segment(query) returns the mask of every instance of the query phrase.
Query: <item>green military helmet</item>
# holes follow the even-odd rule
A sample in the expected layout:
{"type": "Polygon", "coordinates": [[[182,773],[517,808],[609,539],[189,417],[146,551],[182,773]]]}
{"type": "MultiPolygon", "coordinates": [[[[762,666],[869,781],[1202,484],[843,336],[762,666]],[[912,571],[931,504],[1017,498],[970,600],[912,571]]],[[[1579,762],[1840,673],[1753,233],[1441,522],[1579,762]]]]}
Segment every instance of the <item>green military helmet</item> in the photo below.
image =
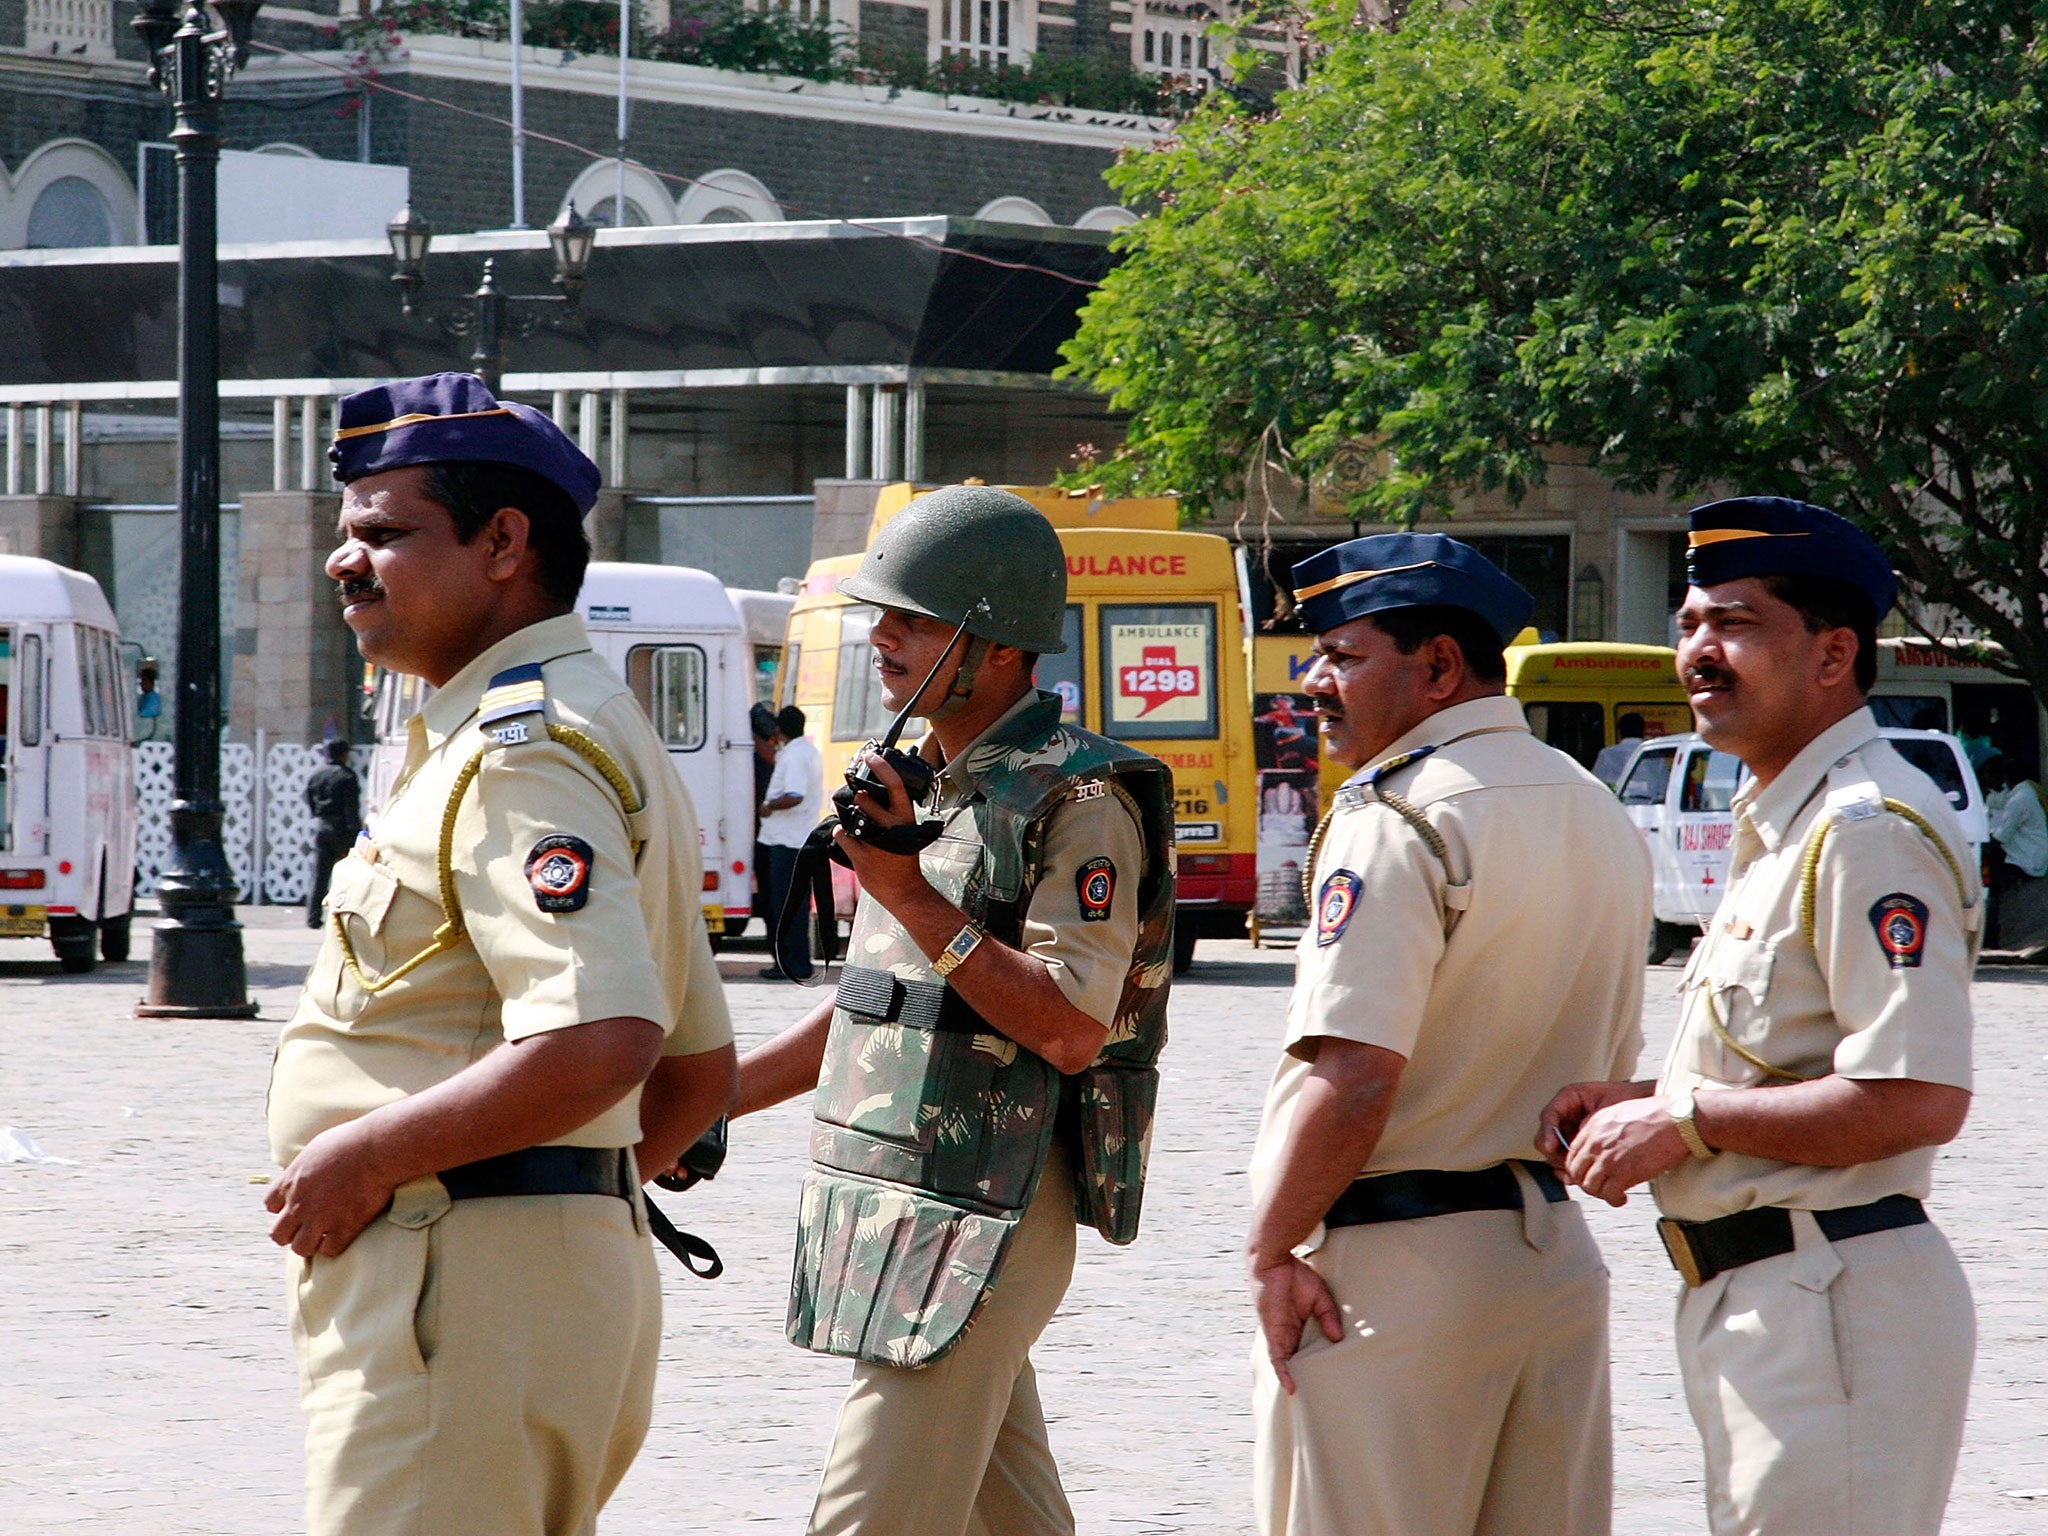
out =
{"type": "Polygon", "coordinates": [[[1066,563],[1056,531],[1041,513],[1012,492],[986,485],[946,486],[915,500],[881,529],[856,573],[840,581],[838,591],[856,601],[917,613],[957,626],[983,603],[987,606],[966,625],[968,634],[1039,655],[1065,651],[1066,563]]]}

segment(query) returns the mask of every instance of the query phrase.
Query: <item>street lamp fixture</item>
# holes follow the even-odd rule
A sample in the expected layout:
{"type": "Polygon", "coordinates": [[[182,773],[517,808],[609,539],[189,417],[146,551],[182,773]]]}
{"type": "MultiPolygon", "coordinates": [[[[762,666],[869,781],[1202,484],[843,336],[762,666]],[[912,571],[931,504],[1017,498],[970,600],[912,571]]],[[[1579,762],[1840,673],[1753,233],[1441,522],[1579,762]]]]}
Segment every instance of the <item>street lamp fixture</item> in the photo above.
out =
{"type": "Polygon", "coordinates": [[[151,57],[150,80],[172,102],[179,190],[179,361],[178,428],[180,563],[172,851],[158,879],[162,920],[156,925],[147,992],[136,1013],[144,1017],[247,1018],[257,1011],[248,998],[240,925],[234,918],[236,883],[223,852],[220,783],[221,690],[217,201],[220,105],[229,79],[246,61],[260,0],[216,0],[224,30],[215,31],[202,0],[141,0],[132,24],[151,57]]]}
{"type": "Polygon", "coordinates": [[[593,254],[596,226],[582,217],[571,203],[547,231],[555,262],[554,285],[561,291],[551,294],[507,294],[496,283],[494,258],[485,259],[479,287],[464,295],[424,295],[425,267],[434,234],[430,221],[407,205],[386,226],[394,267],[391,280],[399,286],[403,312],[409,317],[420,311],[434,310],[437,322],[450,336],[475,336],[470,369],[496,394],[504,371],[503,337],[531,335],[539,319],[513,307],[560,304],[572,312],[579,304],[593,254]]]}

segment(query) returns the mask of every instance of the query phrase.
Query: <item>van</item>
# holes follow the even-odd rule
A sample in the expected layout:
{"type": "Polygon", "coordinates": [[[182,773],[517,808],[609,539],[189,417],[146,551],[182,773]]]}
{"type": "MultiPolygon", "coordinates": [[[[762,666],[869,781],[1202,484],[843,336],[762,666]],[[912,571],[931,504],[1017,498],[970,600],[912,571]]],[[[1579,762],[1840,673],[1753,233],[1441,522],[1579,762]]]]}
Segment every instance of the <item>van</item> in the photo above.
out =
{"type": "Polygon", "coordinates": [[[49,940],[64,971],[87,973],[98,959],[125,961],[130,951],[138,817],[129,675],[114,613],[92,577],[37,558],[0,555],[0,786],[0,937],[49,940]]]}
{"type": "MultiPolygon", "coordinates": [[[[1008,487],[1042,511],[1057,530],[1067,560],[1066,652],[1040,659],[1036,681],[1061,697],[1064,719],[1158,757],[1173,769],[1177,844],[1176,967],[1185,972],[1200,938],[1242,936],[1255,896],[1258,807],[1240,600],[1232,546],[1219,536],[1177,530],[1178,504],[1171,498],[1104,501],[1036,487],[1008,487]]],[[[827,785],[837,784],[855,749],[885,732],[889,722],[867,640],[874,610],[839,596],[836,582],[859,568],[861,555],[844,555],[812,563],[791,612],[778,699],[799,706],[824,760],[827,785]]],[[[869,539],[912,499],[913,487],[895,484],[879,497],[869,539]]],[[[845,913],[853,895],[849,876],[835,867],[835,898],[845,913]]]]}
{"type": "Polygon", "coordinates": [[[728,593],[745,629],[753,666],[753,701],[773,705],[778,671],[790,613],[796,600],[793,593],[728,587],[728,593]]]}
{"type": "MultiPolygon", "coordinates": [[[[689,568],[595,561],[589,565],[576,608],[590,635],[593,649],[616,669],[648,715],[697,811],[703,855],[703,913],[714,944],[747,923],[752,903],[755,800],[748,712],[755,699],[756,663],[739,613],[725,587],[710,573],[689,568]]],[[[376,669],[371,707],[378,735],[364,801],[371,823],[386,803],[406,753],[407,723],[434,692],[423,680],[376,669]]]]}
{"type": "MultiPolygon", "coordinates": [[[[1619,799],[1651,850],[1654,873],[1654,922],[1647,958],[1656,965],[1686,949],[1709,921],[1723,893],[1731,854],[1733,824],[1732,801],[1746,770],[1737,758],[1711,748],[1695,733],[1646,740],[1629,761],[1619,782],[1619,799]]],[[[1908,763],[1929,777],[1957,812],[1974,861],[1980,866],[1989,825],[1983,795],[1961,742],[1950,734],[1885,726],[1880,734],[1908,763]]]]}

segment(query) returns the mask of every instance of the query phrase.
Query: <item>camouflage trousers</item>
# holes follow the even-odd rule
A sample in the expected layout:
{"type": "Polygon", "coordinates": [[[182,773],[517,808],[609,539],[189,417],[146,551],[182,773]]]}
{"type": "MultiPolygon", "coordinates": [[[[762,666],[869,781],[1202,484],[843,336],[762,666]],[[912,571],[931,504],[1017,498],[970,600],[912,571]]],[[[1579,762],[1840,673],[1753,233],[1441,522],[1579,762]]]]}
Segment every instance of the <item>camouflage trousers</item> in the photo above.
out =
{"type": "Polygon", "coordinates": [[[1065,1150],[1056,1144],[995,1283],[959,1345],[930,1366],[901,1368],[858,1362],[837,1423],[809,1530],[818,1536],[1074,1536],[1074,1521],[1049,1444],[1029,1352],[1064,1296],[1072,1273],[1076,1243],[1071,1165],[1065,1150]]]}

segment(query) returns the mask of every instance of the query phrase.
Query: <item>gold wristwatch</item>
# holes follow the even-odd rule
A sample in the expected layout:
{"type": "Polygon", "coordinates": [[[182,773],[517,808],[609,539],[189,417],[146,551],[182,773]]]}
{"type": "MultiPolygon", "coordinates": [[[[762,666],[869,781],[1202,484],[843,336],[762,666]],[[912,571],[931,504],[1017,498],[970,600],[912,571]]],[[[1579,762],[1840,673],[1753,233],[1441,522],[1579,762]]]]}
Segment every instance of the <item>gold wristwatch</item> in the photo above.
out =
{"type": "Polygon", "coordinates": [[[1689,1087],[1673,1095],[1666,1103],[1676,1128],[1690,1155],[1694,1160],[1705,1161],[1716,1156],[1715,1150],[1707,1144],[1696,1126],[1694,1090],[1689,1087]]]}
{"type": "Polygon", "coordinates": [[[932,962],[932,974],[942,979],[950,975],[973,951],[986,935],[982,928],[970,920],[932,962]]]}

